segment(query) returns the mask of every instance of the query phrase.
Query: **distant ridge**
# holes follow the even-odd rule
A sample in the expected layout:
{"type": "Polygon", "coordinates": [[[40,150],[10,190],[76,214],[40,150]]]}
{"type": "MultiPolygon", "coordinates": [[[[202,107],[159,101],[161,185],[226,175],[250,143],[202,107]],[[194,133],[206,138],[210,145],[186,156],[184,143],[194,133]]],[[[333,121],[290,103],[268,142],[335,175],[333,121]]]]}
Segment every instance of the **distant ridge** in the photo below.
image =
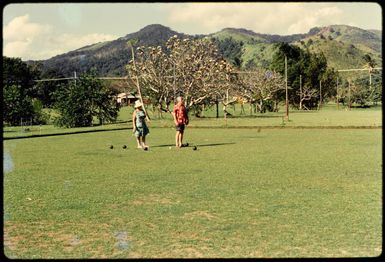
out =
{"type": "Polygon", "coordinates": [[[30,64],[40,64],[43,71],[54,71],[61,75],[71,76],[75,70],[80,73],[95,67],[100,75],[118,76],[126,75],[125,67],[131,58],[131,53],[126,41],[133,39],[138,40],[137,45],[152,46],[164,46],[166,41],[172,36],[176,35],[181,38],[199,38],[208,36],[221,41],[229,39],[234,42],[242,43],[242,68],[251,63],[263,67],[268,66],[275,51],[275,43],[284,42],[299,46],[312,52],[323,52],[327,58],[328,64],[336,68],[341,68],[353,65],[360,68],[364,63],[363,56],[368,53],[378,64],[382,64],[382,30],[366,30],[356,27],[344,25],[333,25],[321,27],[314,27],[304,34],[281,35],[273,34],[263,34],[242,28],[224,28],[216,33],[205,35],[190,35],[178,32],[160,24],[151,24],[133,33],[128,34],[115,40],[97,43],[85,46],[69,52],[55,56],[49,59],[37,61],[26,61],[30,64]]]}

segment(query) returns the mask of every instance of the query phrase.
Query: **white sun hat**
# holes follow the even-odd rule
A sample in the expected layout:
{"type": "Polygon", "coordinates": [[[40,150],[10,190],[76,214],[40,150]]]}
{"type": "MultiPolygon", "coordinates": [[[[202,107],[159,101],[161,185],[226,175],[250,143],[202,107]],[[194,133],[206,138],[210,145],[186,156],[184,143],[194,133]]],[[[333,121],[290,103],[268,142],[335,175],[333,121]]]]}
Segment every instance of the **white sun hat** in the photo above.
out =
{"type": "Polygon", "coordinates": [[[137,108],[143,106],[143,104],[139,101],[141,100],[136,100],[135,103],[134,107],[137,108]]]}

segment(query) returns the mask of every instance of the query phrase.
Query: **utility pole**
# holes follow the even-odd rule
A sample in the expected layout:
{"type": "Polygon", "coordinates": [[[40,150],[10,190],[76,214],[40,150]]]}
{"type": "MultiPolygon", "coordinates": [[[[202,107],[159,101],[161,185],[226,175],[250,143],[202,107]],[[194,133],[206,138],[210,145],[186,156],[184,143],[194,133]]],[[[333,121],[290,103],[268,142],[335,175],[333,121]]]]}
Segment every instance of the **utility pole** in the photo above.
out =
{"type": "Polygon", "coordinates": [[[285,104],[286,110],[286,117],[285,115],[286,120],[289,120],[289,116],[288,103],[288,90],[287,81],[288,83],[287,78],[287,57],[285,54],[285,81],[286,97],[286,106],[285,104]]]}
{"type": "Polygon", "coordinates": [[[300,75],[300,110],[302,110],[302,75],[300,75]]]}
{"type": "Polygon", "coordinates": [[[371,94],[370,97],[373,93],[372,88],[372,76],[371,75],[372,67],[370,67],[369,70],[369,89],[371,94]]]}
{"type": "Polygon", "coordinates": [[[337,102],[336,100],[337,104],[337,111],[339,108],[339,102],[338,87],[338,80],[339,80],[337,76],[337,81],[336,94],[337,102]]]}
{"type": "Polygon", "coordinates": [[[174,104],[176,100],[176,85],[175,70],[175,63],[173,63],[173,84],[174,98],[174,104]]]}
{"type": "Polygon", "coordinates": [[[349,110],[351,110],[351,86],[350,79],[348,80],[349,86],[349,110]]]}
{"type": "MultiPolygon", "coordinates": [[[[140,98],[140,102],[142,103],[142,107],[144,112],[146,116],[147,121],[150,121],[150,119],[148,115],[145,107],[144,104],[141,92],[139,81],[138,75],[136,74],[135,75],[137,88],[138,90],[138,94],[140,98]]],[[[129,42],[129,46],[131,47],[131,53],[133,62],[133,66],[134,66],[136,72],[136,67],[134,51],[132,42],[129,42]]]]}
{"type": "MultiPolygon", "coordinates": [[[[226,121],[227,119],[227,111],[228,99],[229,91],[228,93],[229,89],[227,89],[226,92],[226,103],[224,107],[224,117],[226,121]]],[[[227,126],[227,121],[226,124],[227,126]]]]}
{"type": "Polygon", "coordinates": [[[319,111],[321,109],[322,99],[322,88],[321,79],[319,84],[320,88],[320,92],[319,105],[319,111]]]}

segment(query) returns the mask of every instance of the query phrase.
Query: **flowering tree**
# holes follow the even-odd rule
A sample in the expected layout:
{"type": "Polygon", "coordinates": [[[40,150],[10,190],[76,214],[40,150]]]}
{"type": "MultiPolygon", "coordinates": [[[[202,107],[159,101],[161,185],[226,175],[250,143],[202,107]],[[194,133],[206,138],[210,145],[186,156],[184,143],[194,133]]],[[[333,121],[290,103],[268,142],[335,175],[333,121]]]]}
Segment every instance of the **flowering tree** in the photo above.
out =
{"type": "Polygon", "coordinates": [[[167,41],[167,48],[170,53],[169,57],[172,62],[174,67],[175,85],[175,89],[178,94],[182,94],[185,98],[187,107],[191,107],[195,105],[199,105],[206,101],[216,101],[217,99],[226,95],[226,91],[232,87],[232,74],[233,70],[232,66],[221,57],[214,43],[208,38],[194,40],[186,39],[181,40],[174,36],[167,41]]]}
{"type": "Polygon", "coordinates": [[[147,47],[141,46],[136,49],[137,53],[136,60],[131,60],[127,67],[129,75],[132,79],[138,80],[139,85],[143,88],[144,94],[150,97],[154,105],[158,107],[162,111],[169,111],[169,106],[173,96],[171,82],[169,81],[172,65],[167,56],[160,46],[156,47],[147,47]],[[164,103],[166,105],[166,109],[162,108],[164,103]]]}
{"type": "Polygon", "coordinates": [[[208,38],[200,39],[180,39],[176,36],[172,36],[167,42],[165,51],[160,47],[140,47],[136,48],[136,60],[131,60],[127,67],[130,77],[138,77],[140,85],[143,89],[145,94],[151,97],[153,102],[163,111],[169,111],[169,104],[179,95],[184,96],[187,109],[192,108],[215,101],[220,100],[225,104],[229,101],[224,99],[228,93],[234,93],[234,80],[236,77],[233,73],[233,68],[220,55],[216,48],[215,44],[208,38]],[[163,104],[167,106],[163,110],[163,104]]]}

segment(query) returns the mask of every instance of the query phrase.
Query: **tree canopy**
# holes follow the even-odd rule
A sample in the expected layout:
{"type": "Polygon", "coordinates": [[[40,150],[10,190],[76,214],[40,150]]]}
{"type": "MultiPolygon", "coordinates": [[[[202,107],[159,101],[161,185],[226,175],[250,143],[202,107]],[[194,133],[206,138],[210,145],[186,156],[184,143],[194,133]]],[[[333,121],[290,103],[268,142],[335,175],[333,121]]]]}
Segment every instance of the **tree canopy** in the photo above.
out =
{"type": "Polygon", "coordinates": [[[22,119],[27,120],[32,119],[32,123],[40,123],[41,110],[37,107],[34,108],[33,102],[33,98],[36,97],[36,91],[33,79],[37,78],[38,72],[33,68],[29,66],[19,58],[11,58],[3,56],[3,121],[12,125],[20,125],[22,119]]]}
{"type": "Polygon", "coordinates": [[[75,81],[71,81],[68,85],[62,85],[60,89],[55,92],[56,100],[55,107],[58,111],[59,115],[55,120],[55,125],[66,127],[80,127],[91,126],[93,123],[93,118],[95,117],[99,119],[99,123],[116,121],[119,108],[116,103],[111,90],[102,84],[101,80],[97,79],[95,70],[91,70],[90,72],[80,75],[79,79],[75,81]]]}
{"type": "Polygon", "coordinates": [[[323,101],[327,97],[335,95],[335,91],[337,72],[328,66],[327,61],[323,53],[311,53],[307,50],[303,50],[298,47],[290,45],[286,43],[277,43],[278,51],[273,56],[273,61],[270,67],[272,70],[278,72],[283,76],[285,72],[284,57],[287,56],[287,75],[288,85],[290,89],[289,94],[289,103],[297,107],[303,105],[307,108],[312,109],[316,108],[320,99],[320,93],[319,91],[321,83],[321,97],[323,101]],[[301,88],[300,83],[306,92],[307,99],[303,99],[306,93],[301,92],[301,88]],[[312,94],[310,97],[307,95],[312,94]]]}

